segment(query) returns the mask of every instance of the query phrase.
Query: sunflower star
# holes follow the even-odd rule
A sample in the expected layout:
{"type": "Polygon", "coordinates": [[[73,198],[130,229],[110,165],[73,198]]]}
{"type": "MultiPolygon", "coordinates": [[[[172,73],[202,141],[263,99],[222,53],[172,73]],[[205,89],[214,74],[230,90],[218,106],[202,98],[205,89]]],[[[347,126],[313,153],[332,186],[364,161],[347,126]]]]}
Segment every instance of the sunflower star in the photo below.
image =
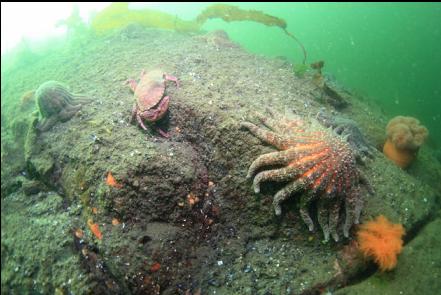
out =
{"type": "Polygon", "coordinates": [[[241,126],[246,128],[259,139],[276,147],[279,151],[269,153],[259,156],[249,167],[247,178],[254,177],[253,186],[256,193],[260,192],[260,184],[265,181],[290,182],[275,194],[273,202],[276,215],[281,215],[281,203],[294,193],[302,191],[308,191],[300,196],[300,215],[311,232],[314,228],[314,224],[308,212],[308,206],[317,199],[318,221],[323,231],[325,240],[329,240],[330,233],[336,242],[339,238],[337,231],[340,208],[344,200],[346,215],[343,230],[344,236],[348,238],[351,225],[359,223],[359,218],[363,205],[359,183],[363,180],[368,186],[369,193],[373,193],[366,180],[356,166],[355,156],[345,138],[321,126],[315,119],[308,122],[297,117],[291,120],[272,113],[270,117],[257,114],[258,119],[271,130],[261,128],[249,122],[242,122],[241,126]],[[274,169],[257,172],[266,166],[273,166],[274,169]]]}

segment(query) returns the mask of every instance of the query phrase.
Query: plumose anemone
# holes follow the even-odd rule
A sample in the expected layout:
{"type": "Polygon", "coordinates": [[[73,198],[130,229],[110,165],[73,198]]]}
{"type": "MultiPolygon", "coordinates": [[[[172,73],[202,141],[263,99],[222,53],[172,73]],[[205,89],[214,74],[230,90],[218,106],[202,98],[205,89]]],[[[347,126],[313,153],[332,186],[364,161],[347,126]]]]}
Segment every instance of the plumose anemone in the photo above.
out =
{"type": "Polygon", "coordinates": [[[424,142],[428,135],[428,131],[426,127],[422,126],[417,118],[401,116],[397,116],[389,121],[386,127],[387,140],[383,149],[383,153],[397,165],[403,168],[407,168],[415,158],[420,147],[424,142]]]}

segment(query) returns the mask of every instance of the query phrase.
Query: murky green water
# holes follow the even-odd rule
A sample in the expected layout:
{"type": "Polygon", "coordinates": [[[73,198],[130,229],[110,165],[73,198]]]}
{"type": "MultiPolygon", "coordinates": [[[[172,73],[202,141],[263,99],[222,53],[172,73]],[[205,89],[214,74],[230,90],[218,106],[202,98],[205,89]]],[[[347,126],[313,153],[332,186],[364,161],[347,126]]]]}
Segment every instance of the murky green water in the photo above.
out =
{"type": "MultiPolygon", "coordinates": [[[[432,139],[440,145],[441,115],[441,86],[439,70],[441,65],[441,5],[436,3],[388,3],[384,4],[366,3],[241,3],[239,7],[261,10],[269,14],[285,19],[288,24],[288,29],[304,43],[309,55],[308,61],[325,60],[325,72],[336,77],[339,82],[363,95],[368,99],[384,108],[385,112],[392,117],[398,115],[414,116],[431,130],[432,139]]],[[[301,62],[301,52],[293,41],[288,39],[281,31],[276,28],[248,22],[234,23],[226,23],[220,20],[212,20],[203,27],[209,29],[225,29],[232,38],[253,52],[273,56],[285,56],[293,62],[301,62]]],[[[173,7],[166,6],[157,7],[190,19],[202,8],[209,4],[192,4],[173,7]]]]}

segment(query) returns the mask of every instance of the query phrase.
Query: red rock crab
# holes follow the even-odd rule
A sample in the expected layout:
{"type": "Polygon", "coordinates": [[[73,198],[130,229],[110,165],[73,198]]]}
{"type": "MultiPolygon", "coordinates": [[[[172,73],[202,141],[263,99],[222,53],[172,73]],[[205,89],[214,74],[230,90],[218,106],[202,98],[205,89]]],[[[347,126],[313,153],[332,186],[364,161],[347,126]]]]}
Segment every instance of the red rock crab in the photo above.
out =
{"type": "MultiPolygon", "coordinates": [[[[136,117],[139,124],[144,130],[148,130],[144,124],[143,120],[150,122],[155,122],[162,118],[167,111],[169,105],[170,97],[165,95],[166,83],[167,80],[175,82],[178,88],[179,86],[179,82],[177,78],[173,76],[163,73],[160,69],[156,69],[147,73],[144,69],[141,73],[139,83],[133,79],[126,80],[127,82],[134,93],[135,102],[134,102],[130,123],[136,117]]],[[[158,130],[163,136],[168,137],[167,133],[158,128],[158,130]]]]}

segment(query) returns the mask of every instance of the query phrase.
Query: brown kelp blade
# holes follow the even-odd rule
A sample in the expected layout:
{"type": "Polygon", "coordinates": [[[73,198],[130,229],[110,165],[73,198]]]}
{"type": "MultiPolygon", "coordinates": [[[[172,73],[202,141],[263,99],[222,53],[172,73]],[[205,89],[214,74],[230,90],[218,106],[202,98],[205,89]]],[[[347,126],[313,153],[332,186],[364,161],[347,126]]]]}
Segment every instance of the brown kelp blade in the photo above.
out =
{"type": "Polygon", "coordinates": [[[195,32],[199,31],[199,24],[194,21],[183,20],[174,15],[157,10],[145,8],[143,9],[129,9],[129,3],[124,3],[116,2],[101,11],[94,16],[91,22],[92,29],[98,34],[103,34],[112,30],[115,29],[125,28],[131,24],[137,24],[149,28],[156,28],[170,30],[175,30],[181,32],[195,32]]]}
{"type": "Polygon", "coordinates": [[[307,52],[303,44],[292,34],[285,29],[284,28],[284,32],[296,42],[300,47],[302,51],[303,55],[303,59],[302,63],[305,64],[306,62],[307,56],[307,52]]]}
{"type": "Polygon", "coordinates": [[[294,35],[287,31],[286,27],[287,27],[286,21],[280,18],[269,15],[257,10],[243,10],[236,6],[225,4],[214,4],[209,6],[201,12],[198,16],[196,20],[201,25],[209,19],[216,18],[220,18],[227,22],[236,21],[252,21],[257,22],[263,24],[267,26],[276,26],[280,28],[291,38],[299,45],[302,50],[303,56],[303,64],[305,64],[307,56],[307,53],[303,45],[294,35]]]}

